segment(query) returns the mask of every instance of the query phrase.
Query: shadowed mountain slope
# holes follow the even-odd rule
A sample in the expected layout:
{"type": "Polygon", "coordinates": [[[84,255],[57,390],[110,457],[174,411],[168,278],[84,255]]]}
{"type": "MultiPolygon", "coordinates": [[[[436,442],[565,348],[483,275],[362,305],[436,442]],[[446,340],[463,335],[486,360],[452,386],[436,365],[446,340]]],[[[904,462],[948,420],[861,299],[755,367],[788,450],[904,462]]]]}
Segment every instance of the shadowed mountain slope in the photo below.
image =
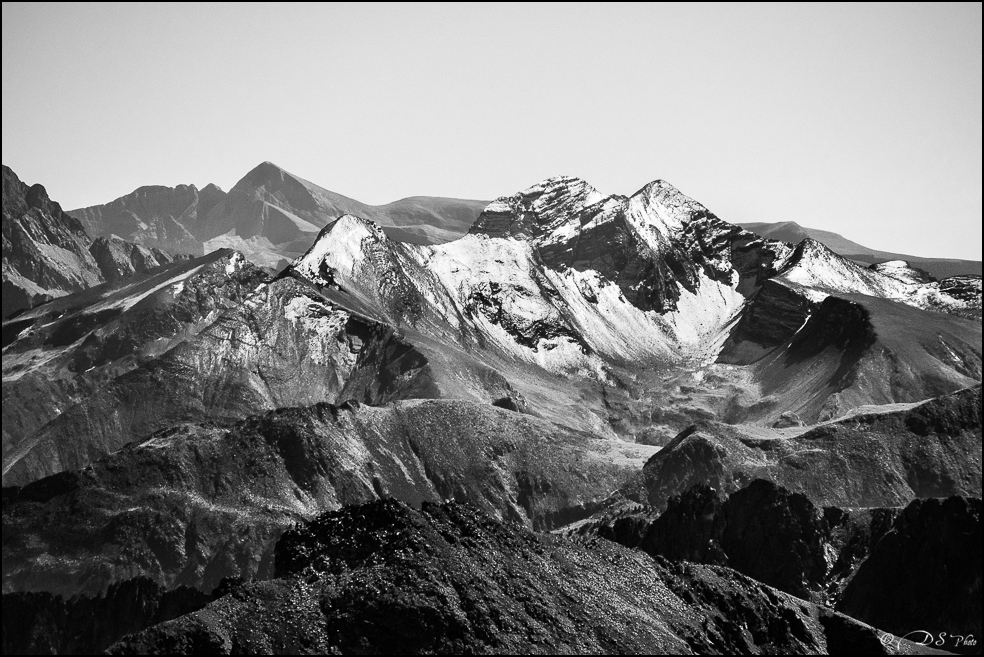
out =
{"type": "Polygon", "coordinates": [[[62,211],[60,205],[49,198],[45,189],[39,184],[29,186],[22,182],[10,168],[4,165],[2,169],[3,184],[2,207],[3,317],[61,296],[139,272],[145,272],[171,262],[174,257],[162,251],[119,240],[92,240],[81,223],[62,211]]]}
{"type": "MultiPolygon", "coordinates": [[[[695,653],[884,654],[892,648],[881,645],[876,631],[849,618],[773,590],[727,569],[653,561],[647,556],[604,541],[590,546],[564,539],[532,534],[519,526],[498,522],[463,505],[426,505],[419,512],[389,500],[325,515],[281,538],[277,551],[277,580],[247,586],[197,612],[126,638],[111,648],[110,654],[186,654],[194,652],[357,653],[607,653],[690,654],[695,653]]],[[[905,642],[907,653],[916,647],[905,642]]]]}
{"type": "Polygon", "coordinates": [[[80,220],[92,234],[102,236],[118,235],[135,242],[176,252],[206,253],[219,248],[233,248],[241,251],[259,266],[275,268],[305,252],[321,228],[346,213],[377,221],[393,239],[429,245],[448,241],[465,234],[487,202],[426,196],[413,197],[378,206],[369,205],[319,187],[266,161],[249,172],[228,193],[211,184],[199,191],[194,185],[180,185],[174,188],[158,186],[142,187],[107,204],[74,210],[69,213],[80,220]]]}
{"type": "Polygon", "coordinates": [[[212,423],[179,425],[132,444],[82,470],[61,473],[20,488],[4,488],[3,590],[44,590],[65,594],[102,592],[108,584],[143,575],[168,586],[189,585],[211,590],[225,576],[270,577],[274,542],[292,522],[347,505],[392,496],[413,504],[451,498],[468,502],[493,515],[539,528],[553,527],[589,515],[603,496],[620,485],[655,451],[580,433],[511,411],[473,402],[418,400],[377,407],[352,404],[279,410],[224,427],[212,423]]]}
{"type": "Polygon", "coordinates": [[[806,496],[817,506],[864,507],[901,506],[916,498],[953,496],[981,497],[981,385],[959,392],[894,410],[871,409],[788,436],[710,422],[698,424],[683,432],[648,461],[642,472],[623,487],[621,493],[630,499],[662,510],[670,497],[684,493],[696,484],[706,484],[727,495],[755,479],[767,479],[806,496]]]}
{"type": "MultiPolygon", "coordinates": [[[[888,632],[903,635],[922,627],[936,638],[954,636],[944,644],[961,652],[974,652],[974,645],[959,645],[955,637],[980,636],[981,498],[954,497],[914,500],[904,508],[847,508],[814,506],[807,497],[759,479],[726,497],[702,483],[671,499],[662,514],[647,506],[602,515],[569,531],[578,536],[600,536],[658,557],[725,566],[796,596],[830,606],[888,632]]],[[[913,639],[923,640],[925,635],[915,632],[913,639]]]]}

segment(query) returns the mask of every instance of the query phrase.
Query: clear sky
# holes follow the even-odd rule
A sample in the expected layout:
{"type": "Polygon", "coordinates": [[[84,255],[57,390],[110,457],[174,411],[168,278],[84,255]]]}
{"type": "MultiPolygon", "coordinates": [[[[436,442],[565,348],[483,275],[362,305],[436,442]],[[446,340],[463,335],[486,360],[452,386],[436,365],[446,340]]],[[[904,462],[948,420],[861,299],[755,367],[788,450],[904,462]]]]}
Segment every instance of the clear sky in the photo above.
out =
{"type": "Polygon", "coordinates": [[[2,158],[27,183],[41,182],[66,209],[111,201],[143,184],[216,183],[225,189],[265,159],[322,186],[365,202],[383,203],[416,194],[489,199],[521,190],[550,175],[579,175],[605,193],[630,194],[653,179],[664,178],[729,222],[789,221],[837,232],[873,248],[925,256],[982,259],[982,4],[523,5],[245,4],[120,5],[4,3],[3,7],[2,158]]]}

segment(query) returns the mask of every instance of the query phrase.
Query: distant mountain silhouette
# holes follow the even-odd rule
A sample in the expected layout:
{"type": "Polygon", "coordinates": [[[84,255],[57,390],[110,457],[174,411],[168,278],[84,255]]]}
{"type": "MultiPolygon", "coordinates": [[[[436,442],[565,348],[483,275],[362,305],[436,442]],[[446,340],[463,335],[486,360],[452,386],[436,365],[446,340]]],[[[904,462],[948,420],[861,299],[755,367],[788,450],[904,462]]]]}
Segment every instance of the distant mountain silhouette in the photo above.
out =
{"type": "Polygon", "coordinates": [[[925,270],[938,279],[961,275],[982,275],[982,262],[978,261],[914,256],[882,251],[863,246],[836,233],[818,229],[804,227],[794,222],[784,222],[772,223],[752,222],[739,224],[744,228],[767,238],[793,243],[797,243],[809,237],[823,243],[834,252],[849,259],[869,264],[874,264],[887,261],[904,260],[912,266],[925,270]]]}
{"type": "Polygon", "coordinates": [[[257,265],[277,269],[306,251],[321,228],[342,215],[353,214],[376,221],[393,239],[420,244],[434,244],[449,241],[465,234],[488,202],[424,196],[412,197],[379,206],[372,206],[320,187],[286,171],[270,162],[264,162],[249,172],[227,193],[213,184],[199,190],[193,185],[180,185],[174,188],[156,186],[142,187],[107,204],[73,210],[68,213],[79,219],[90,233],[104,236],[117,235],[136,242],[175,252],[207,253],[219,248],[234,248],[244,253],[257,265]]]}

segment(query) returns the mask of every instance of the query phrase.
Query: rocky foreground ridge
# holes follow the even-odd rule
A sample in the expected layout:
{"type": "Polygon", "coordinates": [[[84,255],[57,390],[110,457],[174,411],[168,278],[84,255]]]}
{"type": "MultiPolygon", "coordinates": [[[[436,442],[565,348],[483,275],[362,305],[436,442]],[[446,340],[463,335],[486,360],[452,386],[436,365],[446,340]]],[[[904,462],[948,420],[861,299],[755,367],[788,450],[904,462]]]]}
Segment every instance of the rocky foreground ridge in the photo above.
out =
{"type": "MultiPolygon", "coordinates": [[[[582,541],[531,533],[519,525],[497,521],[462,504],[424,504],[419,512],[395,501],[381,501],[326,514],[289,531],[277,545],[275,579],[225,588],[225,595],[194,612],[121,639],[107,650],[111,654],[320,654],[342,652],[427,653],[594,653],[633,652],[653,654],[913,654],[925,650],[905,640],[885,640],[878,631],[841,614],[767,587],[730,569],[657,559],[603,540],[582,541]]],[[[45,645],[37,625],[6,634],[4,647],[45,645]]]]}

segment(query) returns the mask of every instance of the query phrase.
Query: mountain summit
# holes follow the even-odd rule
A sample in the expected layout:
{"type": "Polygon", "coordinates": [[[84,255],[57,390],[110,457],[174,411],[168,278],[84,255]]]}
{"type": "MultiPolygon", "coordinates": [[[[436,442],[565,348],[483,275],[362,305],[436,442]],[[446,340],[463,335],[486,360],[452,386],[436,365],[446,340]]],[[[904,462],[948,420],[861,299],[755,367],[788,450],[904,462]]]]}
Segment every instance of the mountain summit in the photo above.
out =
{"type": "Polygon", "coordinates": [[[108,282],[37,305],[3,322],[3,580],[6,650],[97,651],[130,633],[112,652],[398,650],[412,637],[421,650],[654,650],[756,652],[885,652],[885,637],[829,610],[834,603],[886,628],[938,627],[946,633],[977,627],[980,571],[980,501],[981,483],[981,278],[936,278],[898,259],[866,268],[808,237],[794,244],[762,237],[723,220],[663,180],[627,196],[602,194],[578,177],[554,177],[491,203],[451,241],[423,245],[398,238],[423,225],[448,232],[470,201],[409,199],[387,206],[363,206],[264,162],[227,193],[212,187],[148,188],[88,216],[146,239],[188,234],[203,249],[237,243],[255,259],[304,250],[275,276],[231,248],[125,276],[145,248],[108,235],[92,240],[39,189],[4,178],[4,267],[42,281],[94,261],[108,282]],[[657,636],[612,633],[611,613],[629,620],[656,608],[657,636]],[[639,585],[674,603],[624,607],[639,585]],[[899,583],[897,556],[927,576],[899,583]],[[366,622],[378,620],[384,640],[366,643],[366,622]],[[620,572],[625,584],[615,597],[601,595],[620,572]],[[583,536],[573,541],[535,533],[546,529],[583,536]],[[571,633],[586,619],[602,619],[586,633],[571,633]],[[506,565],[485,571],[476,587],[476,564],[506,565]],[[568,596],[539,595],[573,583],[568,596]],[[289,624],[301,605],[309,622],[289,624]],[[922,504],[925,497],[963,496],[922,504]]]}
{"type": "Polygon", "coordinates": [[[114,235],[174,252],[186,252],[200,255],[221,248],[235,248],[246,254],[255,264],[272,268],[280,267],[306,250],[321,228],[344,214],[353,214],[371,219],[383,226],[394,239],[427,244],[444,242],[464,234],[484,207],[486,202],[432,197],[414,197],[379,206],[372,206],[322,188],[269,162],[263,162],[250,171],[227,193],[212,184],[198,191],[192,184],[174,187],[143,187],[108,204],[70,211],[71,215],[80,219],[92,234],[105,236],[114,235]]]}
{"type": "Polygon", "coordinates": [[[73,292],[77,292],[139,271],[145,272],[172,261],[172,256],[159,250],[127,242],[116,237],[92,239],[83,222],[63,212],[60,205],[50,199],[44,187],[39,184],[29,186],[22,182],[10,168],[4,165],[2,169],[3,185],[2,207],[3,255],[3,316],[73,292]]]}

